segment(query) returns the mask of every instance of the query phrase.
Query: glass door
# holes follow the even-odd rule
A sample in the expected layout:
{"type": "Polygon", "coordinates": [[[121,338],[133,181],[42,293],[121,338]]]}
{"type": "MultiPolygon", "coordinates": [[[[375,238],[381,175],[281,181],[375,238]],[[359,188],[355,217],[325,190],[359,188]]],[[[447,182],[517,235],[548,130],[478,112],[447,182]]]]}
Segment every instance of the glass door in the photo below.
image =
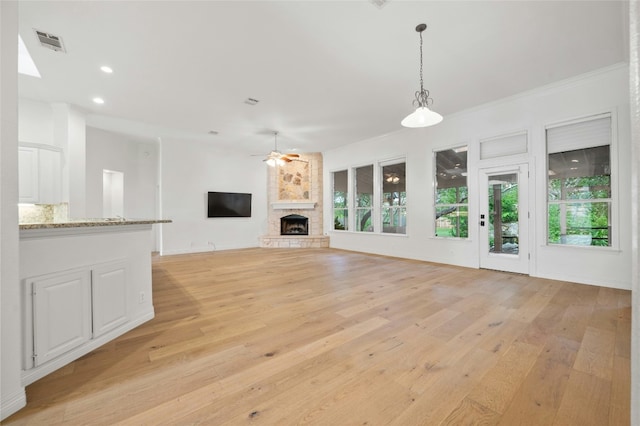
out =
{"type": "Polygon", "coordinates": [[[527,189],[528,179],[528,168],[526,164],[480,170],[480,192],[481,196],[479,224],[480,236],[480,268],[491,269],[528,274],[529,270],[528,233],[528,193],[527,189]]]}

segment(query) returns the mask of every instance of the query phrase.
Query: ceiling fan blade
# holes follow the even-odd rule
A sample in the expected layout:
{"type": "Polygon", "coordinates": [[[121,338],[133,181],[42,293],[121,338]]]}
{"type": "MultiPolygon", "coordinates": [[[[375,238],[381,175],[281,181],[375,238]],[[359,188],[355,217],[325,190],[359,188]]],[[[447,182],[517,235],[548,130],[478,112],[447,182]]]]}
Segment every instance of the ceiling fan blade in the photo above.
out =
{"type": "Polygon", "coordinates": [[[293,161],[293,160],[285,156],[281,156],[283,157],[280,157],[280,159],[288,163],[289,162],[293,161]]]}
{"type": "Polygon", "coordinates": [[[288,153],[284,154],[284,156],[292,158],[299,158],[300,156],[299,154],[293,153],[288,153]]]}

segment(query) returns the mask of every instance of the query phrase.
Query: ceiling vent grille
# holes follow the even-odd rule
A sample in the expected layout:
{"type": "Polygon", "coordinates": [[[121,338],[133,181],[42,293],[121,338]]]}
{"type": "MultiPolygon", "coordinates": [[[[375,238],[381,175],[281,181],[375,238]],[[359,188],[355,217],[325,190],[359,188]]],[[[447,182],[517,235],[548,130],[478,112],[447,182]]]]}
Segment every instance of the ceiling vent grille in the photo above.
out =
{"type": "Polygon", "coordinates": [[[371,3],[377,7],[377,8],[381,9],[391,0],[369,0],[370,2],[371,3]]]}
{"type": "Polygon", "coordinates": [[[34,30],[39,41],[42,46],[52,50],[62,52],[66,52],[62,39],[58,36],[48,33],[34,29],[34,30]]]}
{"type": "Polygon", "coordinates": [[[247,98],[244,102],[244,103],[249,105],[254,106],[258,104],[259,100],[252,98],[247,98]]]}

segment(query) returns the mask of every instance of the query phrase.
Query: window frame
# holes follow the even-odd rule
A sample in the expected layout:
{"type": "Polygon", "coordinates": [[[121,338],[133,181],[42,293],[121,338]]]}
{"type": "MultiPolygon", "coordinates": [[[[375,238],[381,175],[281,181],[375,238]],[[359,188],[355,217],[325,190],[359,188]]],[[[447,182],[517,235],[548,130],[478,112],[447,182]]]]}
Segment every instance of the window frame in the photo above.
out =
{"type": "Polygon", "coordinates": [[[433,238],[449,240],[470,240],[470,233],[471,229],[470,224],[470,217],[469,213],[470,209],[470,205],[469,201],[471,198],[469,183],[469,153],[470,143],[462,143],[454,146],[441,148],[432,150],[432,181],[433,209],[432,236],[433,238]],[[459,149],[463,149],[467,151],[466,168],[467,177],[465,175],[467,194],[467,203],[438,203],[437,165],[437,154],[446,151],[457,150],[459,149]],[[467,216],[467,236],[455,236],[437,235],[438,226],[437,225],[437,213],[439,207],[455,207],[456,210],[462,207],[466,208],[467,216]]]}
{"type": "MultiPolygon", "coordinates": [[[[590,250],[618,251],[620,247],[619,194],[619,175],[617,117],[616,109],[610,111],[597,113],[545,125],[543,129],[544,145],[545,185],[544,198],[545,202],[544,237],[545,246],[550,247],[590,250]],[[549,152],[547,130],[604,118],[610,118],[609,160],[610,175],[610,198],[606,199],[601,198],[561,200],[550,202],[549,197],[549,186],[550,182],[549,169],[549,152]],[[609,229],[609,235],[610,245],[606,246],[557,243],[549,241],[549,221],[550,205],[589,203],[594,203],[610,202],[609,229]]],[[[597,146],[584,146],[575,150],[584,149],[597,146]]]]}
{"type": "Polygon", "coordinates": [[[333,221],[331,227],[331,231],[348,232],[351,228],[351,223],[350,225],[351,218],[349,213],[351,209],[351,195],[350,174],[348,168],[343,169],[331,171],[332,207],[332,217],[333,221]],[[345,199],[345,207],[341,208],[335,208],[335,173],[345,172],[347,176],[346,177],[346,181],[347,189],[345,199]],[[341,216],[346,219],[344,222],[345,229],[336,229],[335,226],[336,211],[342,211],[346,213],[341,216]]]}
{"type": "Polygon", "coordinates": [[[353,227],[351,232],[370,234],[378,233],[379,232],[376,228],[377,221],[376,200],[376,163],[374,162],[351,167],[351,172],[353,176],[352,181],[352,198],[353,214],[350,214],[353,227]],[[357,186],[358,180],[358,176],[357,169],[365,168],[366,167],[372,167],[371,188],[372,188],[370,204],[368,207],[359,207],[357,202],[358,196],[358,190],[357,186]],[[370,210],[371,212],[370,217],[371,229],[370,231],[364,230],[360,230],[358,224],[358,212],[361,211],[370,210]]]}
{"type": "Polygon", "coordinates": [[[377,173],[378,183],[377,187],[378,191],[378,204],[376,205],[378,212],[379,219],[378,228],[379,228],[378,233],[385,235],[395,235],[406,236],[408,223],[407,220],[408,213],[407,182],[407,164],[406,157],[398,157],[393,159],[377,162],[377,173]],[[384,167],[397,165],[400,164],[404,164],[405,172],[403,177],[405,181],[404,183],[405,205],[392,206],[394,205],[386,206],[384,204],[384,167]],[[404,232],[385,232],[383,221],[385,208],[389,208],[397,211],[404,211],[404,232]]]}

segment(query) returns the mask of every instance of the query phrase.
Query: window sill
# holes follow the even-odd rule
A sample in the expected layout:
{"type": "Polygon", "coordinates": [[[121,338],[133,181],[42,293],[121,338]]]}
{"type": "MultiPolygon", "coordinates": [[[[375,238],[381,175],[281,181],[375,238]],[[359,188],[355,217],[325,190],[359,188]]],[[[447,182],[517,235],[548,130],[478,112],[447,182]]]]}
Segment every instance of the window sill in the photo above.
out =
{"type": "Polygon", "coordinates": [[[333,233],[340,234],[363,235],[385,236],[400,237],[408,237],[408,235],[406,234],[387,233],[377,232],[352,231],[348,230],[331,230],[328,232],[333,233]]]}
{"type": "Polygon", "coordinates": [[[611,246],[613,247],[593,246],[586,246],[563,244],[545,244],[540,246],[543,248],[558,249],[567,249],[589,251],[595,251],[611,253],[620,253],[623,251],[619,247],[611,246]]]}

